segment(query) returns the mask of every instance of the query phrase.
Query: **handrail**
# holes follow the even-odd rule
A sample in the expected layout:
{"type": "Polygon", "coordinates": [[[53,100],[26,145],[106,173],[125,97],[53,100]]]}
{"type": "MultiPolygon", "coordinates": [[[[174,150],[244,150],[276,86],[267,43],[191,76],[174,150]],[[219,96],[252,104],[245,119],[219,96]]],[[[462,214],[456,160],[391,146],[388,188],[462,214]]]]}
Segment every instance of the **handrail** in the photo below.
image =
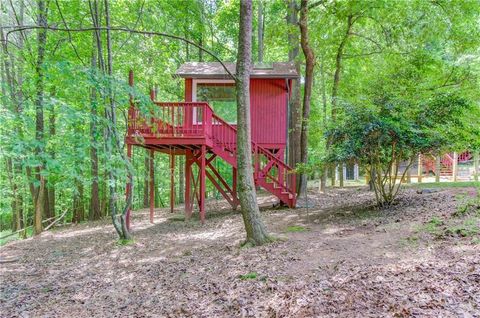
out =
{"type": "MultiPolygon", "coordinates": [[[[263,175],[262,176],[274,182],[284,190],[294,193],[295,181],[295,174],[291,174],[293,181],[283,180],[283,175],[294,170],[290,166],[275,156],[272,152],[253,141],[251,141],[252,151],[255,155],[254,161],[255,167],[254,172],[257,178],[260,172],[264,172],[263,175]],[[265,167],[267,171],[265,172],[260,167],[260,161],[259,154],[263,155],[268,159],[267,163],[274,160],[275,164],[268,167],[265,167]],[[278,179],[273,176],[269,173],[272,169],[276,164],[279,170],[279,175],[278,179]]],[[[213,119],[219,123],[221,127],[225,127],[231,132],[220,132],[219,135],[214,134],[212,137],[216,143],[227,148],[227,150],[233,153],[236,153],[236,147],[231,147],[231,144],[236,144],[236,142],[231,142],[230,137],[236,137],[237,129],[217,115],[213,112],[213,119]]]]}
{"type": "Polygon", "coordinates": [[[157,108],[151,110],[149,119],[136,107],[130,107],[128,114],[128,134],[131,136],[135,135],[156,136],[188,137],[195,136],[211,136],[211,118],[213,111],[209,104],[205,102],[154,102],[157,108]]]}

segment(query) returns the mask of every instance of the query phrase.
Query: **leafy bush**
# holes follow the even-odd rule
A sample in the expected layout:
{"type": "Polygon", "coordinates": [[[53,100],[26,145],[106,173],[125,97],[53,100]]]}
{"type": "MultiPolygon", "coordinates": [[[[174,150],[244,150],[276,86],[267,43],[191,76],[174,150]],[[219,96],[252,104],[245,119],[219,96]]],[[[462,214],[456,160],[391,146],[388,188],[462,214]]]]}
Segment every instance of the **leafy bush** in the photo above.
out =
{"type": "Polygon", "coordinates": [[[367,171],[370,176],[378,205],[387,206],[393,202],[400,188],[400,180],[404,179],[406,173],[412,164],[417,154],[423,154],[434,153],[442,149],[448,149],[462,145],[474,143],[472,136],[478,133],[479,127],[465,124],[471,122],[463,119],[479,110],[465,99],[455,94],[438,94],[423,102],[419,102],[394,96],[381,92],[369,102],[362,105],[344,105],[344,112],[338,123],[327,132],[327,137],[332,145],[329,149],[328,162],[345,162],[349,160],[355,160],[366,167],[367,171]],[[463,131],[452,139],[452,131],[463,131]],[[400,173],[401,163],[407,168],[400,173]]]}

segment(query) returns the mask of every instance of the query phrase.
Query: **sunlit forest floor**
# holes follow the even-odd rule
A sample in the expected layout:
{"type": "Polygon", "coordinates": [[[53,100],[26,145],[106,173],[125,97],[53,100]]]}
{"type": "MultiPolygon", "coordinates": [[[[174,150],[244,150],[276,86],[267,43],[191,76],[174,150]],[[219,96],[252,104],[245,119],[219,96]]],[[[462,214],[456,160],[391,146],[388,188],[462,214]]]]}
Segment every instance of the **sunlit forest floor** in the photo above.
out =
{"type": "Polygon", "coordinates": [[[326,194],[309,193],[313,208],[295,210],[271,208],[271,197],[261,197],[264,219],[277,241],[267,246],[245,249],[239,247],[245,233],[239,212],[229,211],[222,201],[210,201],[207,222],[203,227],[196,218],[184,223],[181,207],[174,216],[165,209],[156,210],[155,225],[148,224],[148,210],[136,211],[133,223],[134,243],[119,245],[109,220],[61,228],[32,239],[11,242],[0,249],[1,275],[0,317],[90,317],[94,316],[159,317],[368,317],[372,316],[385,317],[473,317],[480,312],[480,270],[479,201],[476,187],[435,188],[427,189],[410,188],[402,192],[397,204],[387,210],[373,209],[373,194],[365,188],[352,188],[331,190],[326,194]]]}

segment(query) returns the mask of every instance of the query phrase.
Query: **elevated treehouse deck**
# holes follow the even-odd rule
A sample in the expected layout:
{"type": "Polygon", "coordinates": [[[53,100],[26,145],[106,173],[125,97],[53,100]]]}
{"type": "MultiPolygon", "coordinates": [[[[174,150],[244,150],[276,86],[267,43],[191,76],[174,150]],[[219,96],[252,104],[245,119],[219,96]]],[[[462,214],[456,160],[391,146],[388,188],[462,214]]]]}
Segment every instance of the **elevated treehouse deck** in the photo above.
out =
{"type": "MultiPolygon", "coordinates": [[[[131,104],[128,115],[128,130],[126,140],[128,146],[136,145],[155,151],[177,155],[186,155],[185,178],[185,208],[187,216],[191,215],[193,207],[193,200],[197,199],[200,212],[200,217],[203,223],[205,216],[204,200],[205,194],[205,178],[208,178],[230,204],[235,208],[239,205],[236,189],[237,147],[236,143],[237,131],[235,126],[228,123],[217,115],[206,102],[153,102],[157,106],[153,110],[142,112],[131,104]],[[217,156],[233,167],[233,183],[229,185],[215,168],[212,162],[217,156]],[[193,163],[199,166],[199,172],[197,178],[193,173],[192,167],[193,163]]],[[[294,207],[296,202],[295,185],[295,175],[292,168],[283,161],[283,152],[265,148],[252,140],[252,151],[254,178],[256,185],[265,189],[274,195],[282,202],[290,207],[294,207]]]]}

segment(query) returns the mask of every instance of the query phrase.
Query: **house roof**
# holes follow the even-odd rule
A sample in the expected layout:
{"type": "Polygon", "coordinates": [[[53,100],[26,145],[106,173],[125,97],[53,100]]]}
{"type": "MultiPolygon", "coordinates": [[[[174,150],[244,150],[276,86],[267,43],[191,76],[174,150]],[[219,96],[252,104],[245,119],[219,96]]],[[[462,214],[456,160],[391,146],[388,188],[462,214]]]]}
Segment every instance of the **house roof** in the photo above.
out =
{"type": "MultiPolygon", "coordinates": [[[[228,74],[219,62],[185,62],[177,71],[175,74],[183,78],[199,78],[220,79],[229,78],[228,74]]],[[[254,65],[251,72],[251,78],[298,78],[299,76],[293,63],[285,62],[276,62],[272,63],[265,63],[261,65],[254,65]]],[[[225,65],[232,74],[235,74],[236,64],[232,62],[226,62],[225,65]]]]}

